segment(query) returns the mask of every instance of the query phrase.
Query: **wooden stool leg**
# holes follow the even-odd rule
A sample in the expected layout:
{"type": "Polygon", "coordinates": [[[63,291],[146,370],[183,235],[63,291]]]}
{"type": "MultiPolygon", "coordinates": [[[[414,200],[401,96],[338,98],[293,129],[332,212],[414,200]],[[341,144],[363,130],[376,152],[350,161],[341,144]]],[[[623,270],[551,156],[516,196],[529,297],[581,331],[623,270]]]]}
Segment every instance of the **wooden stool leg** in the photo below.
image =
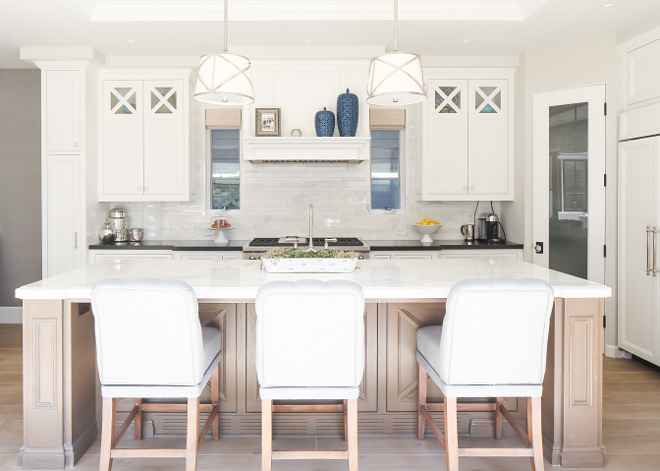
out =
{"type": "Polygon", "coordinates": [[[348,400],[343,400],[343,413],[344,435],[344,439],[347,443],[348,441],[348,400]]]}
{"type": "Polygon", "coordinates": [[[457,409],[457,397],[445,397],[444,402],[445,406],[444,410],[445,426],[445,431],[447,470],[450,471],[458,471],[459,460],[458,451],[458,432],[457,409]]]}
{"type": "Polygon", "coordinates": [[[134,420],[135,440],[141,440],[142,436],[142,411],[141,407],[142,403],[142,399],[134,399],[134,406],[138,406],[139,408],[134,420]]]}
{"type": "Polygon", "coordinates": [[[102,416],[102,430],[100,456],[100,462],[99,471],[110,471],[112,466],[111,451],[115,433],[115,428],[116,398],[103,397],[102,416]]]}
{"type": "Polygon", "coordinates": [[[544,471],[543,447],[542,436],[541,397],[533,397],[528,399],[529,403],[531,403],[531,416],[532,428],[530,438],[533,450],[533,471],[544,471]]]}
{"type": "Polygon", "coordinates": [[[197,467],[197,445],[199,430],[199,398],[188,398],[187,423],[186,457],[186,471],[195,471],[197,467]]]}
{"type": "Polygon", "coordinates": [[[500,406],[502,405],[504,400],[502,397],[497,397],[496,401],[495,424],[495,439],[503,439],[503,421],[504,417],[500,410],[500,406]]]}
{"type": "MultiPolygon", "coordinates": [[[[526,409],[527,431],[527,435],[531,446],[533,447],[534,443],[533,444],[532,409],[532,398],[527,396],[526,405],[526,409]]],[[[535,471],[534,459],[532,456],[530,459],[531,467],[532,471],[535,471]]]]}
{"type": "MultiPolygon", "coordinates": [[[[220,363],[213,374],[211,378],[211,392],[212,404],[219,407],[220,395],[220,363]]],[[[214,418],[212,426],[213,426],[213,440],[219,440],[219,428],[220,424],[219,419],[219,412],[218,415],[214,418]]]]}
{"type": "Polygon", "coordinates": [[[272,464],[272,400],[262,400],[262,471],[270,471],[272,464]]]}
{"type": "Polygon", "coordinates": [[[348,403],[348,438],[347,442],[348,448],[349,471],[358,471],[358,410],[357,399],[352,399],[347,401],[348,403]]]}
{"type": "Polygon", "coordinates": [[[426,372],[422,366],[422,365],[418,363],[418,411],[417,415],[418,423],[418,429],[417,438],[420,440],[424,439],[425,429],[425,420],[421,412],[420,407],[426,405],[427,397],[427,382],[428,380],[426,372]]]}

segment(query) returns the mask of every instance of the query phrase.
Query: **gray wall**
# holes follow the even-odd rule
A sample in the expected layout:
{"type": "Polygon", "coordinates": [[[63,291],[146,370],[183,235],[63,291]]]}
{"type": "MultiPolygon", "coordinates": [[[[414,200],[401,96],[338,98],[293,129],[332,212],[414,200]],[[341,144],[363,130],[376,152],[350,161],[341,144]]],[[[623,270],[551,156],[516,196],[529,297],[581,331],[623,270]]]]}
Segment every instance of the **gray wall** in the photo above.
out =
{"type": "Polygon", "coordinates": [[[0,307],[21,306],[20,301],[14,298],[14,290],[21,285],[41,279],[41,169],[40,146],[40,70],[0,70],[0,307]]]}

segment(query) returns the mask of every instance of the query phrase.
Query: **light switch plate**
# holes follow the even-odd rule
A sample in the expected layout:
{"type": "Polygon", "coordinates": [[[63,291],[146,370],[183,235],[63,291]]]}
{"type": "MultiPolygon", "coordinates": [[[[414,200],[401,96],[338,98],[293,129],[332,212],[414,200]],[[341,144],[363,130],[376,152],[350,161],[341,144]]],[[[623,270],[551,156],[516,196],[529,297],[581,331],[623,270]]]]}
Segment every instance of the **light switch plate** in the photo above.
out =
{"type": "Polygon", "coordinates": [[[396,235],[407,235],[408,233],[408,227],[404,224],[400,224],[396,226],[396,235]]]}

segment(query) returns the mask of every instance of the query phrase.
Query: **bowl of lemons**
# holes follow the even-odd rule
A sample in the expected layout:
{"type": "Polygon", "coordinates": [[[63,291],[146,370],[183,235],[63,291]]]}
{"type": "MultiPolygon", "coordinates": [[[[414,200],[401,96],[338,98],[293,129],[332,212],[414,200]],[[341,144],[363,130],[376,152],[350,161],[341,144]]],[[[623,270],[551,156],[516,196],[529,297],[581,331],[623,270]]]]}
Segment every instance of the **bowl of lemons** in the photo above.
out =
{"type": "Polygon", "coordinates": [[[424,243],[430,243],[434,241],[430,235],[436,233],[440,229],[441,225],[438,221],[434,221],[429,218],[425,218],[423,221],[412,224],[411,225],[415,231],[422,235],[421,242],[424,243]]]}

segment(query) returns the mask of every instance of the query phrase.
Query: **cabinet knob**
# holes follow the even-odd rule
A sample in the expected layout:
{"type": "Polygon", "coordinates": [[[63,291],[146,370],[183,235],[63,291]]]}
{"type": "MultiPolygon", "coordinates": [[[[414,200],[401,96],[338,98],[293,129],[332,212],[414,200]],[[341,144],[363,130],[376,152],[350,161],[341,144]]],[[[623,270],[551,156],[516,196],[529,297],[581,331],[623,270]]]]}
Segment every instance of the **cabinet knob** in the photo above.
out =
{"type": "Polygon", "coordinates": [[[144,189],[145,191],[149,191],[149,187],[145,187],[144,189]]]}
{"type": "Polygon", "coordinates": [[[470,189],[473,190],[476,188],[474,186],[470,186],[470,189]]]}
{"type": "Polygon", "coordinates": [[[141,191],[142,189],[141,185],[140,187],[139,185],[137,188],[138,191],[141,191]]]}
{"type": "Polygon", "coordinates": [[[464,186],[463,189],[466,190],[469,188],[466,186],[464,186]]]}
{"type": "Polygon", "coordinates": [[[74,148],[77,148],[78,146],[78,142],[74,142],[73,145],[74,148]]]}

